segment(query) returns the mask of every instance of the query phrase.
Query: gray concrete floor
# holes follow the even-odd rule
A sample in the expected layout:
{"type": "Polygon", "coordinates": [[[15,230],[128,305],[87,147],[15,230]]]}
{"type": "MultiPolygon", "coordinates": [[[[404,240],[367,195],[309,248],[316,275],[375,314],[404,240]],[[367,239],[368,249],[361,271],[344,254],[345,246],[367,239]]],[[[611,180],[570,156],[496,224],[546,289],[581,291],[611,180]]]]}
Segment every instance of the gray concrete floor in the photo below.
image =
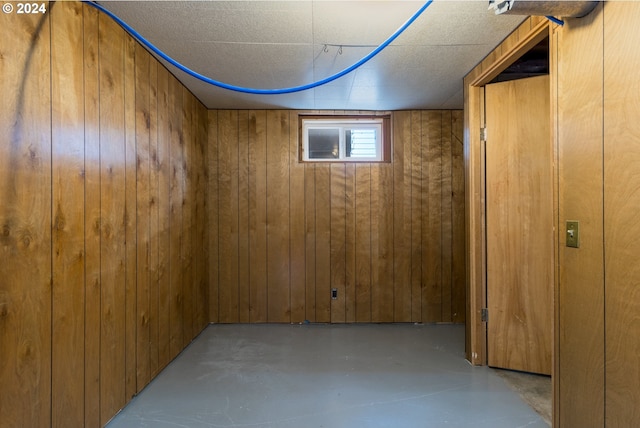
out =
{"type": "Polygon", "coordinates": [[[486,367],[472,367],[464,358],[464,327],[460,325],[417,325],[407,324],[375,325],[272,325],[211,325],[139,395],[108,424],[108,428],[131,427],[245,427],[274,428],[403,427],[546,428],[547,424],[493,370],[486,367]]]}

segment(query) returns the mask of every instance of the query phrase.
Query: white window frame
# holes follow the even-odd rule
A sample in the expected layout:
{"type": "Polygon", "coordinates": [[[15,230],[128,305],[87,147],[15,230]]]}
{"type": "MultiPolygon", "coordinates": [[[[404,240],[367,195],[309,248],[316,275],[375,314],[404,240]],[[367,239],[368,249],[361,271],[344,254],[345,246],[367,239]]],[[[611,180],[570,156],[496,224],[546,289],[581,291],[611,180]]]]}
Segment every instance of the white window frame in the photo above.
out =
{"type": "Polygon", "coordinates": [[[301,147],[302,153],[301,160],[307,162],[382,162],[384,159],[384,117],[373,117],[359,118],[352,116],[340,118],[334,116],[329,118],[320,118],[316,117],[302,118],[302,142],[301,147]],[[339,129],[339,149],[337,158],[309,158],[309,129],[339,129]],[[354,129],[361,129],[364,128],[369,129],[374,128],[376,131],[376,153],[375,157],[370,156],[366,157],[362,157],[346,156],[346,146],[345,135],[347,130],[354,129]]]}

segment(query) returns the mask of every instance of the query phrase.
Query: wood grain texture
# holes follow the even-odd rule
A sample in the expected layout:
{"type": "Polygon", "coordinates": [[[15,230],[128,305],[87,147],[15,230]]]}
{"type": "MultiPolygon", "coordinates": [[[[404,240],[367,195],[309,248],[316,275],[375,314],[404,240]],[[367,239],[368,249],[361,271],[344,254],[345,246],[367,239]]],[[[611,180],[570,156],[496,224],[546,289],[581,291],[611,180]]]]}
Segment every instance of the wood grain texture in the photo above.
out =
{"type": "Polygon", "coordinates": [[[346,221],[345,191],[346,173],[346,165],[343,163],[335,163],[330,166],[330,272],[330,284],[332,291],[335,289],[337,293],[337,298],[330,301],[331,323],[344,323],[346,320],[345,306],[346,298],[346,232],[347,228],[346,221]]]}
{"type": "MultiPolygon", "coordinates": [[[[217,215],[248,222],[246,234],[238,225],[239,242],[249,237],[249,300],[240,299],[240,314],[249,306],[249,322],[265,322],[267,306],[280,312],[280,320],[325,322],[446,321],[441,316],[465,305],[464,264],[464,225],[458,230],[463,217],[464,182],[461,149],[461,112],[432,112],[414,111],[397,113],[394,143],[394,162],[379,164],[340,164],[300,163],[298,152],[298,112],[249,111],[249,113],[217,111],[218,118],[209,128],[218,130],[216,144],[223,150],[241,135],[237,152],[221,153],[216,163],[221,167],[213,184],[225,197],[217,215]],[[276,271],[285,287],[276,289],[280,304],[271,299],[276,271]],[[243,164],[245,139],[247,146],[248,163],[231,171],[229,165],[243,164]],[[436,295],[429,295],[424,286],[429,276],[436,295]],[[447,264],[442,264],[441,248],[448,248],[447,264]],[[448,158],[444,180],[441,164],[445,154],[448,158]],[[338,299],[330,299],[331,288],[338,289],[338,299]],[[238,114],[230,122],[219,115],[238,114]],[[425,242],[432,244],[430,260],[425,242]],[[285,218],[279,223],[266,222],[270,219],[285,218]],[[443,288],[448,292],[448,299],[442,299],[443,288]],[[427,172],[435,169],[431,182],[427,172]],[[238,215],[228,213],[237,206],[238,215]],[[231,127],[222,133],[219,126],[231,127]],[[449,140],[443,150],[444,135],[449,140]],[[449,228],[440,227],[447,220],[449,228]],[[454,292],[454,279],[459,282],[454,292]]],[[[241,250],[223,254],[221,244],[219,256],[211,265],[232,266],[245,256],[241,250]]],[[[239,277],[220,282],[219,294],[240,293],[244,289],[239,277]]],[[[228,309],[219,304],[214,307],[221,317],[228,309]]],[[[464,322],[464,310],[458,310],[455,321],[464,322]]]]}
{"type": "Polygon", "coordinates": [[[126,136],[125,129],[125,81],[124,76],[125,40],[124,35],[113,22],[104,15],[100,15],[99,22],[100,123],[101,223],[101,329],[100,384],[101,424],[105,424],[126,402],[126,353],[125,315],[126,260],[125,167],[126,136]]]}
{"type": "Polygon", "coordinates": [[[169,273],[170,278],[169,301],[169,360],[173,359],[182,350],[183,336],[183,272],[181,264],[182,258],[181,252],[183,235],[182,221],[183,217],[182,203],[184,195],[183,178],[184,171],[183,166],[183,112],[182,88],[176,80],[170,77],[168,85],[169,112],[168,116],[169,126],[169,158],[168,162],[170,186],[170,218],[169,222],[170,240],[169,273]]]}
{"type": "Polygon", "coordinates": [[[441,264],[442,272],[441,276],[442,290],[442,299],[441,303],[442,313],[442,319],[451,323],[452,291],[451,283],[452,265],[452,192],[451,188],[452,184],[452,129],[451,111],[447,111],[442,113],[441,165],[441,185],[440,189],[441,223],[441,264]]]}
{"type": "Polygon", "coordinates": [[[290,220],[290,290],[291,322],[296,323],[303,322],[306,318],[306,302],[305,235],[305,200],[304,196],[305,186],[305,169],[304,164],[298,161],[298,150],[299,144],[297,128],[297,115],[296,111],[289,111],[289,194],[303,197],[290,197],[290,206],[289,210],[290,220]]]}
{"type": "Polygon", "coordinates": [[[194,147],[195,125],[195,100],[192,94],[184,86],[180,85],[182,92],[182,157],[181,161],[182,169],[181,185],[182,189],[182,213],[180,261],[180,265],[182,272],[182,291],[181,295],[182,305],[182,339],[181,348],[185,347],[195,335],[195,326],[193,325],[195,289],[194,255],[192,250],[195,238],[194,234],[195,230],[193,222],[195,213],[195,193],[194,172],[196,160],[194,147]]]}
{"type": "Polygon", "coordinates": [[[484,85],[488,83],[506,67],[549,34],[549,24],[542,19],[528,17],[482,61],[467,74],[463,80],[464,89],[464,129],[465,189],[466,200],[465,209],[465,240],[468,253],[466,260],[466,295],[468,296],[465,316],[466,322],[466,349],[467,359],[477,365],[486,364],[486,326],[481,319],[481,310],[486,304],[486,259],[484,238],[485,234],[484,223],[484,143],[480,140],[479,129],[484,126],[484,85]]]}
{"type": "Polygon", "coordinates": [[[88,5],[66,2],[47,5],[52,12],[42,16],[29,15],[10,24],[2,14],[2,31],[12,35],[0,42],[3,103],[0,127],[7,139],[1,146],[0,175],[0,192],[4,202],[0,211],[2,261],[0,288],[0,345],[14,363],[2,365],[0,376],[3,386],[0,404],[3,426],[102,426],[170,360],[171,320],[182,333],[174,345],[176,354],[206,324],[206,264],[193,253],[198,210],[204,206],[204,186],[198,190],[198,177],[205,176],[206,110],[189,94],[183,111],[182,87],[173,76],[112,21],[88,5]],[[171,304],[183,298],[170,293],[170,253],[181,255],[183,242],[187,260],[174,260],[173,272],[190,272],[176,277],[192,304],[179,316],[170,317],[171,304]],[[171,207],[191,222],[173,227],[177,244],[171,244],[171,207]],[[173,177],[180,196],[187,195],[191,199],[170,206],[170,187],[173,177]],[[202,206],[194,201],[202,193],[202,206]]]}
{"type": "Polygon", "coordinates": [[[85,207],[84,122],[83,51],[74,48],[82,42],[82,5],[78,3],[64,3],[53,9],[51,16],[52,126],[52,193],[53,215],[52,240],[53,248],[52,309],[52,389],[51,394],[52,404],[51,425],[58,427],[84,425],[84,379],[85,271],[85,245],[84,226],[85,207]]]}
{"type": "Polygon", "coordinates": [[[290,237],[289,224],[290,220],[289,205],[289,136],[290,128],[288,112],[280,110],[267,112],[266,144],[267,149],[266,156],[267,169],[266,174],[267,185],[271,195],[267,200],[267,320],[271,322],[290,322],[291,318],[290,295],[290,237]]]}
{"type": "Polygon", "coordinates": [[[267,210],[266,149],[266,132],[267,120],[265,111],[249,111],[249,172],[249,244],[250,252],[249,257],[250,269],[249,286],[250,290],[249,317],[250,322],[266,322],[267,316],[267,210]]]}
{"type": "Polygon", "coordinates": [[[640,65],[640,55],[638,48],[640,33],[637,28],[640,17],[640,4],[633,2],[605,4],[604,11],[604,172],[604,220],[605,284],[606,288],[605,307],[605,350],[606,362],[605,425],[613,427],[640,426],[640,410],[637,405],[640,400],[640,368],[637,363],[640,350],[640,268],[637,262],[637,256],[640,252],[640,221],[638,215],[640,210],[640,148],[638,143],[640,135],[640,105],[638,101],[640,86],[637,77],[637,70],[640,65]]]}
{"type": "Polygon", "coordinates": [[[250,272],[251,268],[249,252],[249,135],[248,111],[238,111],[238,154],[237,158],[238,162],[238,237],[238,281],[239,287],[238,292],[239,322],[246,323],[250,321],[250,272]]]}
{"type": "Polygon", "coordinates": [[[466,262],[465,239],[465,196],[463,130],[463,113],[459,111],[451,111],[451,118],[451,202],[452,206],[451,219],[451,320],[456,323],[465,322],[466,286],[465,271],[466,262]]]}
{"type": "Polygon", "coordinates": [[[100,272],[101,268],[100,257],[101,222],[100,217],[100,154],[99,111],[98,24],[98,12],[92,7],[83,4],[83,21],[84,91],[84,119],[85,123],[84,144],[85,197],[84,201],[85,211],[84,225],[85,233],[85,310],[84,339],[84,426],[100,426],[100,320],[101,312],[100,303],[101,289],[100,272]]]}
{"type": "Polygon", "coordinates": [[[158,140],[161,126],[158,121],[158,71],[159,65],[156,59],[151,58],[149,64],[149,189],[148,205],[149,209],[149,309],[148,314],[149,336],[149,364],[150,378],[154,378],[160,370],[159,353],[160,345],[160,297],[159,293],[160,287],[159,253],[160,237],[159,229],[160,225],[159,183],[158,140]]]}
{"type": "Polygon", "coordinates": [[[208,226],[209,232],[208,236],[209,256],[208,264],[209,266],[209,289],[208,314],[210,322],[219,322],[219,203],[218,180],[218,111],[209,111],[207,115],[208,140],[207,143],[208,149],[207,168],[208,172],[207,193],[207,215],[209,224],[208,226]]]}
{"type": "Polygon", "coordinates": [[[412,260],[411,253],[411,205],[412,201],[411,174],[412,160],[411,141],[411,111],[394,112],[393,121],[394,142],[393,147],[393,194],[392,199],[387,201],[393,205],[393,285],[393,322],[411,322],[411,264],[412,260]]]}
{"type": "Polygon", "coordinates": [[[423,150],[426,155],[423,159],[423,172],[426,172],[426,184],[423,179],[427,210],[423,217],[422,233],[423,237],[423,259],[423,278],[424,288],[422,293],[423,305],[423,321],[434,322],[444,319],[442,305],[442,258],[443,244],[441,240],[442,236],[442,147],[441,142],[443,138],[442,123],[442,112],[426,112],[424,119],[426,123],[426,139],[423,150]]]}
{"type": "Polygon", "coordinates": [[[238,249],[239,245],[238,238],[239,233],[238,214],[238,203],[239,199],[238,188],[238,111],[220,111],[218,130],[220,136],[218,152],[219,202],[219,246],[220,250],[219,277],[221,286],[219,292],[220,322],[229,323],[239,321],[239,274],[238,270],[239,258],[238,249]],[[228,287],[227,284],[236,284],[236,287],[228,287]]]}
{"type": "Polygon", "coordinates": [[[558,182],[560,241],[558,245],[559,282],[558,299],[559,321],[558,329],[559,347],[557,351],[559,386],[558,390],[560,426],[602,427],[605,423],[604,416],[605,381],[604,372],[604,292],[603,199],[603,146],[602,122],[603,116],[602,93],[603,77],[601,72],[585,73],[584,70],[602,70],[603,30],[602,10],[598,5],[598,11],[581,20],[568,20],[566,29],[559,32],[557,83],[558,157],[558,182]],[[579,249],[565,247],[564,225],[567,220],[580,220],[581,245],[579,249]]]}
{"type": "Polygon", "coordinates": [[[169,79],[172,78],[164,67],[158,67],[158,155],[157,159],[158,181],[158,206],[159,214],[158,237],[158,292],[159,300],[158,305],[159,317],[158,321],[159,335],[158,351],[159,355],[159,367],[163,368],[171,361],[170,342],[170,323],[171,249],[171,177],[171,160],[170,156],[171,138],[171,131],[169,119],[169,79]]]}
{"type": "Polygon", "coordinates": [[[488,130],[486,159],[487,217],[487,305],[491,318],[488,323],[488,364],[497,367],[551,375],[553,300],[553,215],[552,158],[549,127],[549,76],[529,78],[486,85],[486,117],[488,130]]]}
{"type": "Polygon", "coordinates": [[[139,44],[136,48],[135,65],[135,84],[136,88],[135,107],[136,118],[135,125],[136,157],[135,166],[136,189],[137,193],[135,213],[128,213],[136,216],[136,261],[137,265],[136,274],[136,328],[137,390],[140,391],[151,379],[151,371],[149,366],[150,316],[150,231],[150,163],[150,95],[149,78],[150,58],[139,44]]]}
{"type": "MultiPolygon", "coordinates": [[[[136,293],[137,259],[137,224],[136,207],[137,203],[136,170],[136,90],[135,67],[135,55],[136,43],[131,36],[125,33],[124,73],[123,77],[124,81],[125,156],[125,171],[124,175],[125,183],[125,209],[124,216],[125,238],[125,298],[124,302],[125,316],[125,398],[127,402],[137,393],[136,358],[136,310],[137,298],[136,293]]],[[[144,300],[148,300],[148,293],[146,293],[144,300]]]]}
{"type": "Polygon", "coordinates": [[[331,322],[331,301],[330,297],[331,287],[331,173],[330,166],[326,164],[317,164],[315,167],[315,192],[314,196],[316,209],[315,214],[315,293],[315,318],[316,322],[331,322]]]}
{"type": "Polygon", "coordinates": [[[411,193],[410,200],[410,264],[411,268],[410,275],[411,297],[411,321],[416,322],[422,322],[422,274],[423,270],[422,261],[423,247],[422,224],[423,210],[427,209],[424,199],[424,194],[422,190],[423,178],[423,154],[422,135],[423,129],[422,112],[418,111],[411,111],[410,141],[407,146],[411,153],[410,184],[411,193]]]}
{"type": "Polygon", "coordinates": [[[0,106],[0,196],[2,200],[0,207],[0,314],[0,347],[3,356],[0,368],[0,409],[2,425],[45,427],[51,425],[51,302],[51,261],[52,257],[51,234],[51,155],[51,61],[49,36],[50,30],[49,15],[31,15],[18,19],[13,15],[1,14],[0,27],[6,36],[1,38],[0,85],[3,101],[0,106]]]}

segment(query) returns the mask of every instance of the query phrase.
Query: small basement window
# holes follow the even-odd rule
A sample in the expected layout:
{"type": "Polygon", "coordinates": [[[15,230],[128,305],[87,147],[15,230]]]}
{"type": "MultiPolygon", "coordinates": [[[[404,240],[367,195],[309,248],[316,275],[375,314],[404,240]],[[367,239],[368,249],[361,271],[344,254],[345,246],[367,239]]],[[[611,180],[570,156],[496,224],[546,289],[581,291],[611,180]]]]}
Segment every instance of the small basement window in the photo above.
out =
{"type": "Polygon", "coordinates": [[[388,142],[390,134],[388,130],[389,116],[300,116],[301,126],[301,160],[309,162],[382,162],[388,160],[389,156],[388,142]]]}

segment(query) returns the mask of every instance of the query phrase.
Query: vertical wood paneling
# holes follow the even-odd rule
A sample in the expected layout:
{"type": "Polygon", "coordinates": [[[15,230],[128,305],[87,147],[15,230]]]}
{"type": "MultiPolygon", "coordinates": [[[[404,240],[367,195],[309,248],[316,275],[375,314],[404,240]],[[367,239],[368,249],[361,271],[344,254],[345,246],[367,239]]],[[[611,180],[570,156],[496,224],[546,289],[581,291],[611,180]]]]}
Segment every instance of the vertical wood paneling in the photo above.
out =
{"type": "Polygon", "coordinates": [[[169,128],[170,134],[169,139],[170,207],[170,218],[169,222],[170,238],[170,248],[169,273],[170,279],[169,302],[169,360],[173,359],[182,349],[183,337],[183,272],[181,264],[182,257],[181,253],[183,234],[182,224],[183,212],[182,208],[183,200],[183,147],[184,143],[183,136],[183,111],[182,88],[174,78],[169,77],[168,91],[169,95],[169,128]]]}
{"type": "Polygon", "coordinates": [[[466,260],[465,253],[465,192],[463,142],[463,116],[462,111],[453,111],[451,121],[451,154],[452,158],[451,169],[451,202],[452,206],[451,221],[451,243],[452,247],[451,256],[451,320],[456,323],[461,323],[465,321],[466,286],[465,273],[466,260]]]}
{"type": "Polygon", "coordinates": [[[346,320],[345,308],[346,294],[345,284],[346,278],[346,241],[346,218],[345,195],[346,167],[344,163],[335,163],[330,165],[330,280],[331,288],[337,290],[337,299],[332,299],[330,307],[331,323],[344,323],[346,320]]]}
{"type": "Polygon", "coordinates": [[[604,414],[605,379],[604,374],[604,266],[600,263],[603,259],[603,208],[602,98],[602,76],[597,73],[584,73],[584,70],[602,70],[603,23],[601,11],[578,21],[571,20],[566,24],[569,31],[560,32],[558,63],[558,173],[559,223],[563,228],[566,220],[580,220],[581,247],[577,249],[564,246],[564,241],[558,246],[559,282],[559,293],[558,297],[560,338],[559,367],[560,426],[601,427],[605,425],[604,414]]]}
{"type": "Polygon", "coordinates": [[[423,158],[423,172],[426,172],[426,177],[423,177],[423,186],[427,201],[427,210],[423,215],[422,231],[423,235],[424,261],[423,267],[424,287],[422,295],[423,301],[423,322],[435,322],[443,319],[442,300],[442,254],[443,248],[442,235],[442,143],[443,135],[441,126],[442,118],[442,112],[426,112],[423,116],[425,128],[425,136],[424,149],[426,154],[423,158]]]}
{"type": "Polygon", "coordinates": [[[182,291],[181,295],[182,305],[182,336],[181,349],[189,343],[194,334],[194,327],[192,322],[194,314],[194,306],[193,302],[195,289],[194,284],[194,261],[192,247],[194,239],[193,215],[195,214],[194,205],[194,183],[193,170],[195,166],[194,162],[193,147],[194,129],[193,125],[195,103],[192,95],[185,87],[181,87],[182,93],[182,137],[181,141],[182,151],[181,167],[182,171],[182,176],[180,181],[182,197],[182,219],[180,259],[180,264],[182,272],[182,291]]]}
{"type": "Polygon", "coordinates": [[[159,301],[158,305],[159,317],[158,321],[159,329],[159,368],[167,365],[171,359],[170,344],[170,332],[171,326],[170,322],[171,282],[171,254],[172,250],[171,243],[171,161],[170,155],[171,137],[171,127],[169,119],[169,83],[170,75],[164,67],[159,67],[158,72],[158,157],[157,161],[158,177],[158,204],[159,216],[158,239],[158,289],[159,301]]]}
{"type": "Polygon", "coordinates": [[[31,15],[19,16],[3,13],[0,17],[0,26],[7,37],[0,38],[0,76],[0,91],[2,98],[0,105],[0,230],[0,346],[2,357],[0,368],[0,410],[2,425],[44,427],[51,424],[51,256],[51,125],[49,16],[31,15]]]}
{"type": "Polygon", "coordinates": [[[0,41],[3,100],[0,118],[0,130],[7,139],[0,147],[0,191],[2,198],[0,248],[2,254],[0,290],[0,349],[8,357],[1,366],[0,426],[102,426],[206,324],[206,251],[193,252],[205,242],[205,151],[207,136],[206,110],[160,65],[117,25],[88,5],[68,2],[47,5],[51,14],[26,16],[19,20],[5,21],[9,14],[0,15],[0,26],[11,33],[10,46],[0,41]]]}
{"type": "Polygon", "coordinates": [[[149,310],[148,314],[149,332],[149,365],[150,377],[153,378],[160,371],[159,360],[160,325],[159,320],[160,315],[159,310],[160,302],[159,292],[160,288],[159,253],[159,227],[160,223],[158,141],[160,127],[158,121],[158,62],[151,57],[149,67],[149,87],[150,91],[149,98],[149,196],[148,200],[149,216],[149,310]]]}
{"type": "Polygon", "coordinates": [[[238,210],[237,214],[238,224],[238,282],[239,288],[238,292],[239,322],[246,323],[250,321],[250,272],[251,266],[249,258],[249,162],[248,146],[249,140],[248,111],[238,111],[238,141],[237,154],[238,181],[237,185],[238,189],[238,210]]]}
{"type": "Polygon", "coordinates": [[[305,226],[305,295],[306,293],[305,308],[306,320],[312,322],[316,322],[316,219],[316,199],[315,184],[316,178],[315,171],[315,164],[311,164],[304,165],[304,204],[305,210],[304,214],[305,226]]]}
{"type": "Polygon", "coordinates": [[[124,74],[125,40],[124,35],[118,28],[116,24],[104,15],[100,15],[99,22],[100,125],[101,263],[101,325],[100,384],[101,424],[105,424],[125,403],[126,359],[125,346],[125,288],[126,284],[125,211],[125,99],[124,74]]]}
{"type": "Polygon", "coordinates": [[[136,43],[130,36],[125,34],[124,78],[125,94],[124,103],[125,117],[125,210],[124,216],[125,238],[125,298],[124,302],[125,314],[125,395],[126,402],[137,393],[136,359],[136,300],[137,253],[136,236],[136,226],[137,222],[136,209],[137,202],[136,173],[136,93],[135,70],[135,51],[136,43]]]}
{"type": "Polygon", "coordinates": [[[209,223],[208,227],[209,231],[209,258],[208,262],[209,268],[209,322],[218,322],[220,318],[219,311],[219,209],[218,175],[219,173],[218,166],[218,111],[209,111],[207,117],[208,139],[207,143],[208,147],[207,154],[208,175],[207,192],[208,205],[207,215],[209,223]]]}
{"type": "Polygon", "coordinates": [[[345,222],[346,226],[345,231],[345,322],[352,323],[356,321],[356,254],[356,224],[357,222],[355,204],[356,204],[355,190],[356,170],[356,164],[346,164],[345,195],[345,222]]]}
{"type": "Polygon", "coordinates": [[[84,224],[85,232],[85,313],[84,338],[84,373],[85,377],[84,394],[84,425],[88,427],[100,425],[100,373],[101,285],[100,272],[101,268],[100,253],[101,228],[100,191],[100,145],[99,122],[99,79],[98,56],[98,11],[87,5],[83,5],[84,42],[83,46],[84,66],[84,106],[85,126],[84,130],[85,212],[84,224]]]}
{"type": "Polygon", "coordinates": [[[451,189],[452,183],[452,148],[451,110],[442,113],[441,161],[441,200],[440,204],[441,208],[441,258],[442,262],[441,266],[442,314],[441,318],[447,322],[451,321],[451,316],[452,298],[451,293],[452,245],[452,193],[451,189]]]}
{"type": "Polygon", "coordinates": [[[249,256],[249,260],[251,268],[249,280],[250,296],[249,318],[251,322],[267,322],[267,213],[266,150],[266,111],[249,111],[249,172],[249,256]]]}
{"type": "Polygon", "coordinates": [[[410,258],[411,270],[410,275],[411,297],[411,321],[416,322],[422,322],[422,223],[423,209],[426,211],[427,206],[423,204],[424,195],[422,184],[422,113],[419,111],[412,111],[411,117],[410,142],[409,140],[407,146],[411,153],[410,185],[411,193],[410,200],[411,204],[410,209],[410,249],[411,253],[410,258]]]}
{"type": "Polygon", "coordinates": [[[150,381],[149,350],[150,333],[149,328],[150,292],[150,204],[150,97],[149,76],[150,58],[139,44],[135,53],[135,84],[136,88],[135,105],[136,118],[135,125],[136,149],[136,184],[137,194],[135,212],[129,212],[129,216],[136,215],[136,259],[137,265],[136,274],[137,294],[136,303],[137,341],[136,346],[137,368],[137,390],[139,391],[150,381]]]}
{"type": "Polygon", "coordinates": [[[52,406],[51,425],[57,427],[84,425],[84,345],[85,305],[84,194],[85,190],[84,157],[84,119],[83,52],[74,48],[82,42],[82,5],[78,3],[64,3],[57,6],[51,15],[52,125],[52,207],[53,213],[52,242],[53,248],[52,313],[52,406]]]}
{"type": "Polygon", "coordinates": [[[315,169],[315,227],[316,231],[315,238],[315,313],[316,322],[331,322],[331,299],[330,295],[331,287],[331,179],[330,166],[325,164],[316,164],[315,169]]]}
{"type": "Polygon", "coordinates": [[[298,159],[298,111],[217,111],[218,119],[210,123],[210,131],[217,128],[218,170],[213,185],[220,189],[220,252],[217,260],[220,264],[220,318],[247,323],[247,317],[241,314],[249,307],[249,322],[386,322],[423,322],[464,321],[464,254],[464,204],[464,183],[461,146],[461,112],[395,112],[393,161],[388,163],[354,164],[301,163],[298,159]],[[247,289],[238,271],[248,271],[249,281],[248,301],[243,296],[247,289]],[[239,268],[247,256],[241,245],[248,238],[248,266],[239,268]],[[339,298],[331,300],[331,288],[337,288],[339,298]],[[223,301],[240,301],[239,306],[228,307],[223,301]]]}
{"type": "Polygon", "coordinates": [[[238,178],[238,111],[219,111],[219,119],[218,130],[219,136],[218,161],[219,193],[219,242],[220,254],[219,275],[220,287],[219,292],[220,322],[230,323],[239,321],[239,275],[238,271],[239,257],[238,230],[239,226],[238,203],[239,199],[238,178]]]}
{"type": "Polygon", "coordinates": [[[290,322],[291,317],[290,298],[290,246],[289,223],[290,219],[289,204],[289,122],[288,111],[267,111],[267,140],[266,144],[267,184],[271,196],[267,200],[267,288],[268,322],[290,322]]]}
{"type": "Polygon", "coordinates": [[[640,19],[640,4],[627,2],[605,3],[604,10],[604,158],[604,217],[605,285],[606,289],[605,306],[605,351],[606,363],[605,426],[615,427],[640,426],[640,410],[637,405],[640,401],[640,369],[638,362],[640,347],[640,270],[637,259],[640,249],[640,221],[638,217],[640,210],[640,126],[638,122],[640,111],[638,100],[640,85],[637,78],[637,72],[640,62],[638,47],[640,36],[637,26],[640,19]]]}
{"type": "Polygon", "coordinates": [[[197,195],[197,215],[196,222],[197,228],[196,235],[198,238],[195,242],[195,246],[194,252],[197,256],[198,263],[197,270],[198,274],[196,296],[197,301],[196,312],[197,313],[196,334],[203,330],[209,323],[208,308],[207,304],[209,297],[209,234],[210,224],[208,219],[207,190],[209,173],[207,168],[208,144],[207,136],[208,132],[208,124],[207,109],[200,103],[198,103],[197,122],[197,142],[198,158],[196,191],[197,195]]]}
{"type": "Polygon", "coordinates": [[[305,309],[306,297],[305,266],[305,200],[304,196],[305,188],[305,172],[304,165],[298,161],[298,140],[297,113],[290,111],[289,116],[289,168],[290,220],[290,252],[291,256],[290,269],[290,278],[291,322],[303,322],[306,318],[305,309]]]}
{"type": "Polygon", "coordinates": [[[376,280],[372,282],[372,319],[378,322],[394,322],[394,290],[393,286],[394,264],[394,251],[393,232],[394,228],[393,215],[394,200],[393,189],[393,164],[375,164],[371,169],[376,171],[373,178],[377,183],[377,192],[374,206],[374,201],[372,197],[372,216],[376,216],[376,228],[371,229],[377,243],[376,252],[371,255],[378,261],[373,269],[377,269],[376,280]]]}
{"type": "Polygon", "coordinates": [[[371,322],[371,298],[372,266],[371,221],[372,217],[371,206],[372,193],[371,180],[371,166],[368,164],[356,165],[355,182],[355,266],[355,296],[356,322],[371,322]]]}
{"type": "Polygon", "coordinates": [[[411,248],[411,178],[410,174],[411,168],[411,111],[403,111],[394,113],[393,120],[394,143],[393,148],[393,267],[393,322],[407,322],[411,320],[411,248]]]}

